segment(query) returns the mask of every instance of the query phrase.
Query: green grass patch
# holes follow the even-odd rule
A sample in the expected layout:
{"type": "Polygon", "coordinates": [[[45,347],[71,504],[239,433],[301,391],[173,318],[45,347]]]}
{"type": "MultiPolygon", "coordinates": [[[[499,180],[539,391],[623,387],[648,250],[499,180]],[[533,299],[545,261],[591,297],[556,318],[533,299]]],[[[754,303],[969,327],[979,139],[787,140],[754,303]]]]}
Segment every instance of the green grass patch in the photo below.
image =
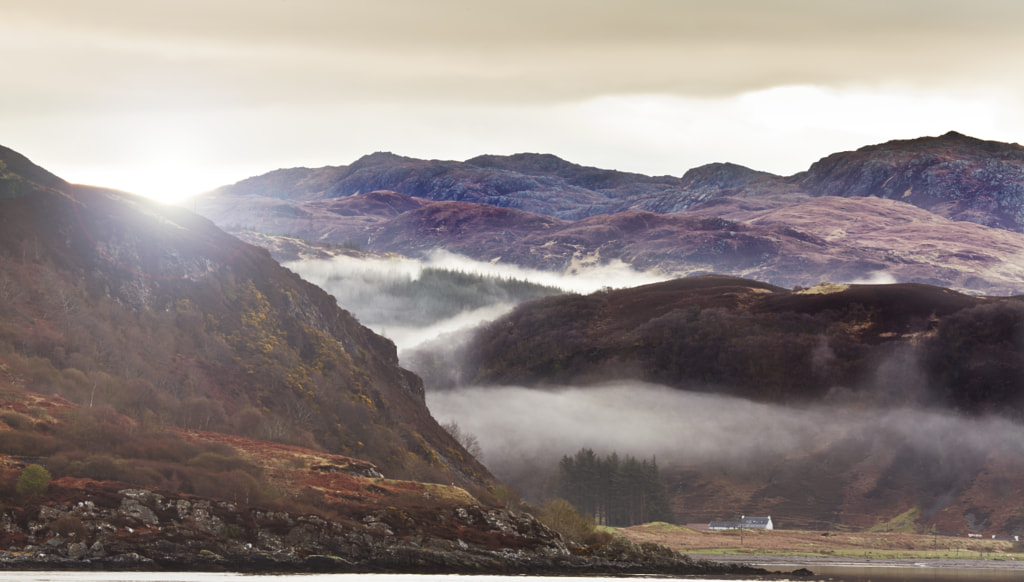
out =
{"type": "Polygon", "coordinates": [[[870,528],[870,530],[876,532],[920,533],[917,525],[917,521],[920,517],[921,513],[919,507],[914,507],[898,515],[887,521],[880,521],[870,528]]]}
{"type": "Polygon", "coordinates": [[[646,531],[658,533],[675,533],[677,532],[692,533],[696,530],[686,527],[668,523],[666,522],[651,522],[638,526],[646,531]]]}
{"type": "Polygon", "coordinates": [[[703,548],[691,551],[700,554],[727,556],[744,555],[786,556],[799,557],[833,557],[863,560],[908,560],[1009,560],[1013,557],[1005,551],[983,551],[960,549],[915,550],[899,549],[839,549],[773,550],[775,549],[734,547],[735,548],[703,548]]]}

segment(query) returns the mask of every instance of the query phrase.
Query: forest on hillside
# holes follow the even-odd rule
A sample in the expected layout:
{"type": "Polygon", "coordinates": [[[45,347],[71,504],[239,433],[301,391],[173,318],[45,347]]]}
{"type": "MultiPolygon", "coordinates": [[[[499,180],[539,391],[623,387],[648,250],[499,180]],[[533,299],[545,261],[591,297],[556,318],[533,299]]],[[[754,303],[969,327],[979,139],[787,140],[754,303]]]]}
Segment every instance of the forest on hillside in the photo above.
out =
{"type": "Polygon", "coordinates": [[[797,402],[823,399],[841,386],[851,393],[906,404],[939,404],[969,413],[999,412],[1017,418],[1024,413],[1024,300],[1018,297],[978,298],[924,285],[849,286],[818,294],[777,289],[767,293],[722,277],[720,288],[714,293],[694,292],[687,280],[578,296],[557,296],[529,303],[480,329],[465,350],[466,376],[478,384],[586,383],[619,379],[635,379],[690,390],[711,391],[768,402],[797,402]]]}
{"type": "Polygon", "coordinates": [[[329,261],[304,261],[288,263],[288,267],[334,296],[340,305],[356,314],[365,325],[379,329],[391,326],[424,327],[458,315],[485,307],[502,304],[510,305],[563,293],[561,289],[511,276],[498,276],[470,272],[457,268],[411,265],[409,260],[351,259],[341,256],[329,261]]]}

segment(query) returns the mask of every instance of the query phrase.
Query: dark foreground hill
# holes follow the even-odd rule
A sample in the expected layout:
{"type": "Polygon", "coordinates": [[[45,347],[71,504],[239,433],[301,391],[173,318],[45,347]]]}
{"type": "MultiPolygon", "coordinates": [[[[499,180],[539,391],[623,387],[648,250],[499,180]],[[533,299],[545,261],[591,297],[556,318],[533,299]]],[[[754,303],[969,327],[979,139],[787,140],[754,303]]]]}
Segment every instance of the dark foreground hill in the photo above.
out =
{"type": "MultiPolygon", "coordinates": [[[[705,522],[738,514],[772,515],[786,527],[891,527],[890,519],[914,530],[1004,535],[1024,533],[1024,510],[1019,502],[1024,477],[1024,302],[1018,298],[974,297],[927,285],[823,285],[794,291],[736,277],[702,276],[628,289],[547,298],[524,304],[481,329],[464,344],[462,376],[454,381],[427,373],[428,390],[451,384],[476,385],[481,393],[505,386],[525,386],[541,392],[569,384],[575,393],[594,391],[594,402],[616,384],[636,394],[635,407],[647,401],[678,413],[681,427],[665,419],[663,442],[642,441],[658,448],[658,460],[668,478],[678,520],[705,522]],[[652,397],[635,380],[671,386],[676,392],[652,397]],[[705,411],[691,415],[677,401],[705,411]]],[[[646,428],[605,420],[601,430],[621,434],[620,443],[634,442],[629,433],[646,428]]],[[[583,419],[567,420],[567,426],[579,426],[583,419]]],[[[637,417],[624,409],[623,418],[637,417]]],[[[615,406],[631,405],[620,398],[615,406]]]]}
{"type": "Polygon", "coordinates": [[[434,420],[424,405],[421,381],[398,365],[394,344],[363,327],[330,296],[277,264],[265,250],[242,243],[195,214],[123,193],[65,183],[8,149],[0,152],[0,319],[0,367],[13,386],[60,396],[91,408],[109,407],[143,425],[168,424],[189,429],[210,430],[319,448],[368,460],[390,475],[483,485],[491,478],[434,420]]]}
{"type": "Polygon", "coordinates": [[[933,404],[973,414],[991,411],[1024,419],[1024,298],[985,298],[968,296],[947,289],[917,284],[865,285],[824,285],[793,291],[749,280],[708,275],[583,296],[563,295],[530,302],[479,330],[471,341],[463,371],[467,384],[566,384],[613,379],[636,379],[688,390],[706,390],[768,402],[816,402],[828,396],[839,385],[877,397],[887,378],[878,378],[877,368],[892,355],[911,351],[922,375],[921,386],[907,386],[885,392],[895,405],[933,404]]]}
{"type": "Polygon", "coordinates": [[[378,152],[348,166],[277,171],[216,190],[191,201],[196,209],[230,231],[286,234],[297,238],[419,256],[439,248],[484,260],[559,271],[618,260],[637,268],[681,276],[709,272],[754,278],[786,287],[829,281],[848,282],[873,278],[940,285],[978,294],[1021,293],[1024,274],[1014,259],[1024,248],[1024,149],[1017,145],[982,141],[952,132],[943,136],[891,142],[828,156],[801,173],[785,178],[731,164],[714,164],[691,170],[681,177],[655,177],[579,166],[550,155],[481,156],[462,162],[417,160],[378,152]]]}

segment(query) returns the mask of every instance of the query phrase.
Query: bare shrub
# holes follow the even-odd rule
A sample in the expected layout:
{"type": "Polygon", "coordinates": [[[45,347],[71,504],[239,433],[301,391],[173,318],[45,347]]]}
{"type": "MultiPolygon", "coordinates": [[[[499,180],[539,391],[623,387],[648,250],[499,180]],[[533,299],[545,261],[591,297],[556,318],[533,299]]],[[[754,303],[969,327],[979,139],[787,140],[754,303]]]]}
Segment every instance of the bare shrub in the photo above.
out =
{"type": "Polygon", "coordinates": [[[69,539],[80,542],[86,540],[88,536],[88,531],[85,525],[80,518],[66,513],[49,524],[48,529],[51,533],[69,539]]]}
{"type": "Polygon", "coordinates": [[[563,499],[551,499],[544,503],[537,515],[538,519],[548,527],[562,535],[566,540],[582,544],[595,530],[594,520],[588,516],[581,516],[577,510],[567,501],[563,499]]]}
{"type": "Polygon", "coordinates": [[[32,457],[47,457],[57,449],[57,441],[51,437],[32,432],[12,431],[0,431],[0,450],[9,455],[32,457]]]}

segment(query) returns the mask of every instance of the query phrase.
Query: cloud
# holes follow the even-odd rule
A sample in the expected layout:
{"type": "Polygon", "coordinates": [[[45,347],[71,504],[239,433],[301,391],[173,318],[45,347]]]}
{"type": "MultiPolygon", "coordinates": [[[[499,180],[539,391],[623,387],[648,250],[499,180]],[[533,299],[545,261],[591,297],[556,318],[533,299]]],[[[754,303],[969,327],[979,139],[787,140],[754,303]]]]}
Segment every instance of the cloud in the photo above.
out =
{"type": "Polygon", "coordinates": [[[179,198],[281,167],[346,164],[372,151],[391,151],[407,156],[463,160],[481,154],[548,152],[585,165],[660,175],[679,175],[703,163],[728,161],[787,175],[830,153],[894,139],[940,134],[952,129],[987,139],[1024,142],[1023,81],[1005,72],[1020,69],[1019,30],[1024,4],[981,0],[975,2],[869,1],[856,3],[741,0],[714,2],[652,0],[615,2],[525,0],[521,2],[271,0],[167,1],[97,0],[93,2],[3,2],[0,49],[19,58],[8,60],[0,87],[0,121],[6,143],[70,181],[92,183],[168,199],[179,198]]]}
{"type": "Polygon", "coordinates": [[[619,260],[614,260],[607,263],[572,267],[563,273],[525,268],[513,264],[481,262],[443,250],[436,250],[429,254],[424,264],[428,266],[444,266],[456,270],[501,278],[514,278],[559,288],[571,292],[588,294],[606,287],[615,288],[627,288],[667,280],[667,276],[654,273],[637,271],[629,265],[619,260]]]}
{"type": "Polygon", "coordinates": [[[859,284],[882,285],[895,284],[899,281],[891,274],[884,271],[872,271],[863,277],[849,281],[840,281],[839,283],[859,284]]]}

